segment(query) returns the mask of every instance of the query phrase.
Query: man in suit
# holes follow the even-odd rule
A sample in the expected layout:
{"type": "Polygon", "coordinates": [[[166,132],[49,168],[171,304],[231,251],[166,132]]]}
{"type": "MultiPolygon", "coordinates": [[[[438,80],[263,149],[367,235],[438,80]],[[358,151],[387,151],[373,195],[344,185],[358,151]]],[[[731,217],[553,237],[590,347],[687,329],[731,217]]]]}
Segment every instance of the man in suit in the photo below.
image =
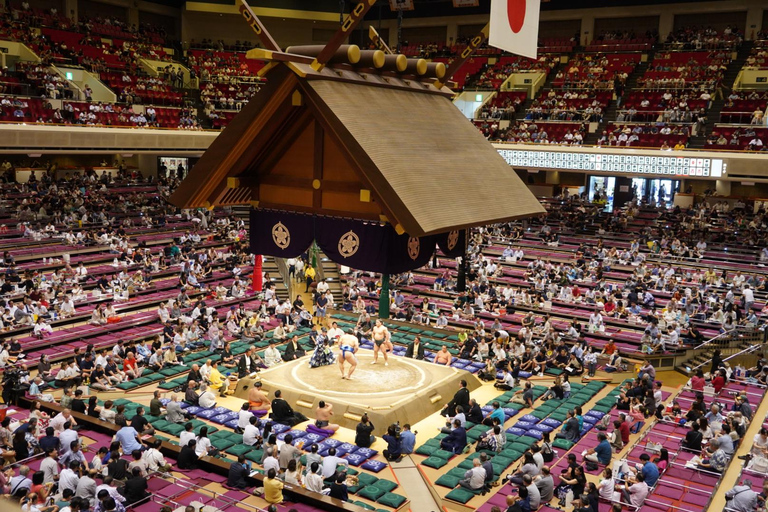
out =
{"type": "Polygon", "coordinates": [[[227,485],[239,489],[245,489],[249,486],[246,480],[250,472],[248,465],[247,466],[245,456],[241,454],[238,458],[237,462],[233,462],[230,467],[227,481],[227,485]]]}
{"type": "Polygon", "coordinates": [[[448,436],[442,439],[440,444],[441,448],[456,454],[462,453],[467,444],[467,437],[465,428],[461,426],[461,420],[457,419],[454,419],[453,424],[453,428],[448,435],[448,436]]]}
{"type": "Polygon", "coordinates": [[[445,405],[441,412],[441,415],[449,417],[455,416],[457,406],[461,406],[465,411],[469,410],[470,393],[467,387],[467,381],[462,379],[460,382],[460,389],[455,394],[453,398],[449,403],[445,405]]]}
{"type": "Polygon", "coordinates": [[[421,342],[420,337],[416,336],[413,341],[408,347],[405,354],[405,357],[420,360],[424,360],[424,346],[421,342]]]}
{"type": "Polygon", "coordinates": [[[239,377],[242,378],[254,372],[259,371],[258,356],[255,357],[255,347],[251,346],[238,360],[237,367],[239,377]]]}
{"type": "Polygon", "coordinates": [[[284,361],[288,362],[303,357],[306,353],[300,344],[298,340],[298,336],[294,335],[288,343],[282,357],[284,361]]]}
{"type": "Polygon", "coordinates": [[[309,419],[301,413],[294,411],[287,401],[281,398],[281,390],[276,390],[274,394],[275,397],[272,401],[272,411],[269,415],[275,422],[291,426],[301,423],[309,419]]]}
{"type": "Polygon", "coordinates": [[[198,364],[193,364],[187,377],[187,386],[192,381],[198,382],[202,382],[203,378],[198,364]]]}

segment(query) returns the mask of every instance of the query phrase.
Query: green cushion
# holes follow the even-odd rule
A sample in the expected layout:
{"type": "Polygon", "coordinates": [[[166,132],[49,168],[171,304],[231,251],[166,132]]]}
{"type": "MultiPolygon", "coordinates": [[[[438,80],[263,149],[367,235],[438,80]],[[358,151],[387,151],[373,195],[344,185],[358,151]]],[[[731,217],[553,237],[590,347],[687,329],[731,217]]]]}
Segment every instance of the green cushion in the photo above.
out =
{"type": "Polygon", "coordinates": [[[139,386],[148,384],[152,382],[152,379],[149,377],[139,377],[141,378],[134,379],[132,382],[139,386]]]}
{"type": "Polygon", "coordinates": [[[241,445],[234,445],[225,450],[229,454],[237,456],[245,454],[253,450],[253,446],[241,445]]]}
{"type": "Polygon", "coordinates": [[[426,443],[416,449],[414,453],[421,455],[428,456],[432,455],[433,452],[440,450],[439,446],[428,445],[426,443]]]}
{"type": "Polygon", "coordinates": [[[426,445],[438,447],[440,446],[440,439],[436,437],[435,438],[431,438],[427,440],[424,444],[426,445]]]}
{"type": "Polygon", "coordinates": [[[528,449],[530,445],[525,445],[527,444],[517,441],[514,442],[510,444],[509,442],[504,448],[504,451],[510,450],[511,451],[515,451],[524,452],[528,449]]]}
{"type": "Polygon", "coordinates": [[[177,436],[179,436],[181,432],[185,431],[184,430],[184,426],[180,424],[168,423],[168,425],[163,429],[162,430],[167,433],[177,436]]]}
{"type": "Polygon", "coordinates": [[[245,458],[258,464],[261,464],[261,460],[263,455],[263,450],[259,449],[258,450],[254,450],[250,451],[245,454],[245,458]]]}
{"type": "Polygon", "coordinates": [[[455,454],[453,452],[441,449],[438,449],[429,456],[441,458],[447,461],[451,459],[455,454]]]}
{"type": "Polygon", "coordinates": [[[387,492],[379,488],[375,485],[367,485],[360,490],[356,495],[375,501],[387,492]]]}
{"type": "Polygon", "coordinates": [[[552,446],[568,450],[572,447],[574,443],[565,439],[558,438],[553,441],[552,446]]]}
{"type": "Polygon", "coordinates": [[[153,421],[150,421],[150,424],[157,430],[159,430],[164,431],[165,429],[169,424],[166,420],[161,418],[153,421]]]}
{"type": "Polygon", "coordinates": [[[235,445],[230,440],[217,438],[211,440],[211,445],[221,451],[223,451],[235,445]]]}
{"type": "Polygon", "coordinates": [[[522,436],[516,440],[515,439],[515,443],[518,443],[524,445],[528,447],[536,443],[536,439],[533,438],[528,436],[522,436]]]}
{"type": "Polygon", "coordinates": [[[514,461],[514,459],[508,458],[500,454],[492,458],[492,464],[497,464],[504,467],[505,469],[511,465],[514,461]]]}
{"type": "Polygon", "coordinates": [[[358,501],[351,502],[353,503],[353,504],[361,507],[367,510],[375,510],[375,507],[367,503],[358,500],[358,501]]]}
{"type": "Polygon", "coordinates": [[[139,386],[135,381],[125,381],[127,382],[122,382],[116,385],[115,387],[122,390],[127,390],[132,389],[139,386]]]}
{"type": "Polygon", "coordinates": [[[176,375],[180,372],[175,368],[177,367],[171,367],[159,371],[160,374],[164,376],[171,376],[176,375]]]}
{"type": "Polygon", "coordinates": [[[242,444],[243,440],[243,435],[232,432],[224,431],[219,431],[224,433],[223,435],[230,441],[234,444],[242,444]]]}
{"type": "Polygon", "coordinates": [[[387,492],[376,501],[379,503],[392,508],[399,508],[407,499],[403,496],[395,493],[387,492]]]}
{"type": "Polygon", "coordinates": [[[423,465],[437,469],[441,468],[447,464],[447,460],[440,457],[434,456],[430,456],[422,462],[423,465]]]}
{"type": "Polygon", "coordinates": [[[518,460],[522,456],[524,452],[522,452],[514,450],[508,450],[505,448],[499,455],[513,460],[514,461],[518,460]]]}
{"type": "Polygon", "coordinates": [[[113,401],[113,405],[116,407],[120,405],[125,405],[133,403],[132,400],[124,398],[119,398],[113,401]]]}
{"type": "Polygon", "coordinates": [[[376,483],[376,487],[385,491],[386,492],[390,492],[397,488],[398,484],[390,480],[379,479],[376,483]]]}
{"type": "Polygon", "coordinates": [[[367,485],[372,485],[379,481],[379,478],[369,473],[358,473],[358,480],[360,484],[367,485]]]}
{"type": "Polygon", "coordinates": [[[454,501],[465,504],[472,499],[476,495],[470,491],[463,488],[457,488],[446,494],[445,498],[454,501]]]}

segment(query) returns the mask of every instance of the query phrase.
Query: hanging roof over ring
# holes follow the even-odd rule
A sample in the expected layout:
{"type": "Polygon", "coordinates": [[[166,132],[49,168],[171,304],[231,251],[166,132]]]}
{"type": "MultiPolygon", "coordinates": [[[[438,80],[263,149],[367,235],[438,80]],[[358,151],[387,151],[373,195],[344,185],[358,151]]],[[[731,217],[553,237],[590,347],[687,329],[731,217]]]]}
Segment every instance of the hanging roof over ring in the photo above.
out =
{"type": "MultiPolygon", "coordinates": [[[[247,56],[270,62],[261,72],[267,82],[217,138],[169,200],[179,207],[211,207],[250,203],[254,207],[390,222],[398,231],[420,236],[542,214],[544,209],[508,164],[452,103],[453,92],[444,85],[463,61],[453,63],[447,71],[444,65],[373,50],[361,51],[357,46],[341,44],[375,1],[367,0],[357,6],[329,45],[292,47],[282,52],[244,2],[241,11],[268,49],[252,50],[247,56]]],[[[373,41],[382,49],[389,51],[371,28],[373,41]]]]}

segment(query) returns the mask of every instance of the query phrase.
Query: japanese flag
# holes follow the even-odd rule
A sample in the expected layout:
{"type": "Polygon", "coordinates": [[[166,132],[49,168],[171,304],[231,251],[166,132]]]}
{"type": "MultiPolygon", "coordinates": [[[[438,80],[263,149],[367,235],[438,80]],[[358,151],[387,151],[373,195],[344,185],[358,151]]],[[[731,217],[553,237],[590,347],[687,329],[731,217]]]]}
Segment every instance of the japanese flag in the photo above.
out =
{"type": "Polygon", "coordinates": [[[537,55],[540,0],[491,0],[491,7],[490,32],[489,45],[516,54],[535,59],[537,55]]]}

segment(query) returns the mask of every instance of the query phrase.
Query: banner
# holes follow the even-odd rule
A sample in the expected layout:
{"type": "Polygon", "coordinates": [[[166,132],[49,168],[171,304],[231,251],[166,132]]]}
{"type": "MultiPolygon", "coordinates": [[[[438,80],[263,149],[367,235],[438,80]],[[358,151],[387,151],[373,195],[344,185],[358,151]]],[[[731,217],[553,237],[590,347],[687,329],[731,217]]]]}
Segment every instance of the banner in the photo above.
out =
{"type": "Polygon", "coordinates": [[[519,55],[535,59],[537,56],[540,0],[491,0],[489,44],[497,48],[519,55]]]}
{"type": "Polygon", "coordinates": [[[251,210],[250,221],[250,248],[253,253],[285,258],[296,257],[304,253],[314,240],[329,259],[341,265],[356,269],[387,274],[397,274],[426,265],[434,253],[436,244],[440,243],[446,255],[463,255],[466,234],[464,230],[444,234],[421,237],[412,237],[407,234],[398,235],[391,225],[357,220],[334,218],[273,211],[251,210]]]}
{"type": "Polygon", "coordinates": [[[465,230],[455,230],[444,234],[436,235],[438,247],[445,257],[454,258],[463,256],[465,252],[467,231],[465,230]]]}
{"type": "Polygon", "coordinates": [[[314,238],[314,216],[283,212],[252,209],[250,213],[250,249],[252,253],[284,258],[292,258],[303,254],[310,246],[314,238]]]}

